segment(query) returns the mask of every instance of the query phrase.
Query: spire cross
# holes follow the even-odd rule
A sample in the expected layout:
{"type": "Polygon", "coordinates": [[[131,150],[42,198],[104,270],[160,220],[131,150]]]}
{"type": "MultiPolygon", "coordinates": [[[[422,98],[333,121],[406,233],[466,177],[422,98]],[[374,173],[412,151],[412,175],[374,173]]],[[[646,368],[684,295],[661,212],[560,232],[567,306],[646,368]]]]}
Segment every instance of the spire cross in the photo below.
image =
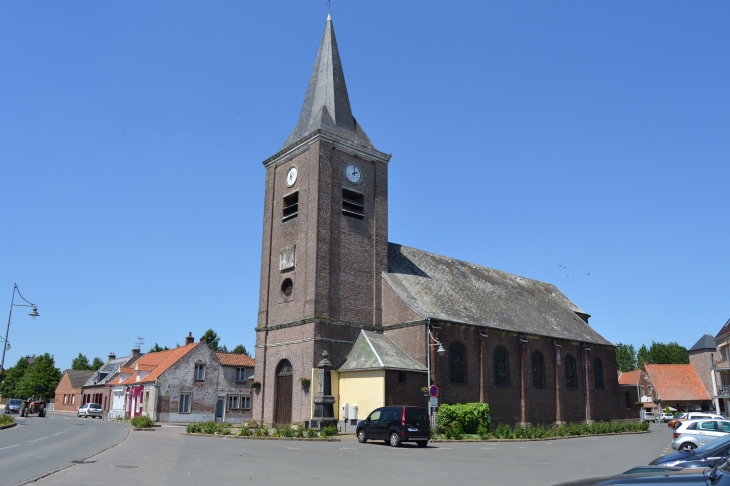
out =
{"type": "Polygon", "coordinates": [[[331,0],[327,0],[326,4],[328,8],[328,12],[331,13],[331,0]]]}

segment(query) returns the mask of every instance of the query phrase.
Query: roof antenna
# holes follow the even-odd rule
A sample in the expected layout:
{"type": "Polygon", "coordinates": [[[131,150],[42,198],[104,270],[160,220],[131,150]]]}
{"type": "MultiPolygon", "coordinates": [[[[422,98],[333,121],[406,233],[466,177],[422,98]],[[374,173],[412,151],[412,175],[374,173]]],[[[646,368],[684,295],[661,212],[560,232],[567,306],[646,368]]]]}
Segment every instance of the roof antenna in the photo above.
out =
{"type": "Polygon", "coordinates": [[[141,351],[141,348],[144,343],[144,338],[140,337],[137,337],[137,341],[136,345],[137,349],[140,349],[141,351]]]}

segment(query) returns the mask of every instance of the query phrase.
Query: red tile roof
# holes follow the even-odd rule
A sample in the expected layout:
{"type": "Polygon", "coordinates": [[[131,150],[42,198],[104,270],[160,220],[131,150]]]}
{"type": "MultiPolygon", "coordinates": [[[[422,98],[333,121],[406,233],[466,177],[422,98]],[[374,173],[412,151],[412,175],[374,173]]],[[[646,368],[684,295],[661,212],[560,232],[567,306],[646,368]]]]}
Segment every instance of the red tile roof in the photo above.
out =
{"type": "Polygon", "coordinates": [[[135,364],[135,368],[140,371],[149,371],[148,375],[138,380],[138,371],[136,371],[120,384],[126,384],[147,383],[154,382],[162,373],[168,369],[199,344],[199,342],[179,347],[171,350],[149,353],[140,358],[135,364]]]}
{"type": "Polygon", "coordinates": [[[689,400],[702,401],[708,401],[712,399],[707,392],[699,378],[695,369],[691,364],[668,364],[656,365],[646,364],[645,369],[653,386],[656,391],[658,396],[665,402],[670,401],[685,401],[689,400]]]}
{"type": "Polygon", "coordinates": [[[636,385],[639,381],[641,370],[634,370],[636,371],[623,372],[619,375],[618,380],[620,385],[636,385]]]}
{"type": "Polygon", "coordinates": [[[250,367],[254,367],[255,363],[255,360],[243,354],[227,353],[216,353],[221,365],[228,366],[250,367]]]}

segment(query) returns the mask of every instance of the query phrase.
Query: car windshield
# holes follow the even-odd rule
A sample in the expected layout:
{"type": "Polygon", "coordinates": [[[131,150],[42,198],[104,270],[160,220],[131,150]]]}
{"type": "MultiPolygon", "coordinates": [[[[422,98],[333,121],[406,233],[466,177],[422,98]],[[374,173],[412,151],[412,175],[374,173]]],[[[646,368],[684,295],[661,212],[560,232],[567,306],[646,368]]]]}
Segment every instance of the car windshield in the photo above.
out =
{"type": "Polygon", "coordinates": [[[710,452],[722,447],[726,446],[730,446],[730,434],[722,437],[695,449],[694,453],[698,454],[702,454],[708,452],[710,452]]]}
{"type": "Polygon", "coordinates": [[[22,402],[22,400],[18,399],[12,399],[10,400],[9,401],[9,405],[20,405],[22,402]]]}

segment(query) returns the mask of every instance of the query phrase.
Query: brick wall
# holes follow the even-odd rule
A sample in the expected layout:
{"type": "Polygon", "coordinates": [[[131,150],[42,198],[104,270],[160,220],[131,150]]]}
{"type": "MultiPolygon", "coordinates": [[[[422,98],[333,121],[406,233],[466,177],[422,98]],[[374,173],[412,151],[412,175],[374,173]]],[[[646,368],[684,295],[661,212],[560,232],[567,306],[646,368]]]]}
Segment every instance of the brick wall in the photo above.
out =
{"type": "MultiPolygon", "coordinates": [[[[67,373],[64,373],[55,391],[54,404],[54,411],[71,411],[76,412],[81,405],[81,387],[72,388],[70,378],[69,380],[67,373]],[[66,398],[66,402],[64,405],[64,395],[66,398]]],[[[18,397],[25,399],[26,397],[18,397]]]]}
{"type": "MultiPolygon", "coordinates": [[[[711,369],[713,365],[712,361],[716,358],[720,358],[720,354],[717,351],[702,350],[698,351],[694,351],[689,354],[689,360],[695,369],[703,385],[712,398],[716,395],[717,390],[713,390],[712,384],[711,369]]],[[[716,385],[721,383],[719,375],[715,372],[716,385]]]]}

